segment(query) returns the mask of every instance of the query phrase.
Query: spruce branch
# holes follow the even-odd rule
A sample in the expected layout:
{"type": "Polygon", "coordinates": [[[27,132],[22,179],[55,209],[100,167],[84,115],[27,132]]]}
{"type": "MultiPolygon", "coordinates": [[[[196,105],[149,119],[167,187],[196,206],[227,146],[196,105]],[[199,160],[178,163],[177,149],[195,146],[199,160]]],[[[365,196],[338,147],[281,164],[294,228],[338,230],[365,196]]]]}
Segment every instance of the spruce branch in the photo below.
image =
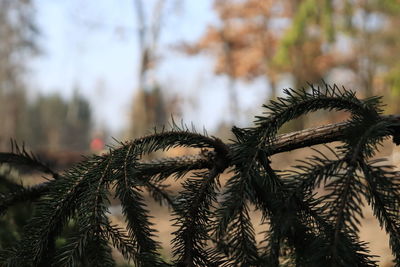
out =
{"type": "Polygon", "coordinates": [[[23,189],[23,188],[22,184],[19,183],[14,180],[11,176],[9,172],[5,173],[0,173],[0,185],[9,192],[17,191],[23,189]]]}
{"type": "Polygon", "coordinates": [[[213,166],[206,172],[195,173],[193,177],[187,180],[183,185],[184,191],[179,194],[174,205],[175,223],[179,228],[175,233],[175,238],[173,239],[174,249],[174,255],[177,259],[177,264],[189,267],[200,266],[215,266],[218,261],[218,266],[222,266],[221,258],[215,252],[214,257],[210,257],[210,251],[207,251],[205,247],[210,239],[210,224],[212,223],[213,211],[211,211],[212,203],[216,201],[216,192],[218,189],[218,176],[227,168],[226,159],[228,151],[226,145],[220,140],[215,138],[213,144],[216,154],[213,166]]]}
{"type": "Polygon", "coordinates": [[[113,262],[110,249],[108,245],[108,240],[105,236],[104,231],[104,225],[107,221],[106,215],[108,203],[107,192],[108,186],[110,183],[111,169],[110,167],[113,157],[98,157],[95,165],[86,169],[85,181],[89,186],[89,191],[84,194],[80,194],[76,196],[76,200],[79,204],[76,209],[76,213],[78,218],[79,234],[74,247],[69,250],[64,251],[64,256],[61,261],[53,264],[58,265],[63,265],[63,262],[74,262],[79,260],[84,254],[91,256],[86,256],[88,264],[96,266],[100,266],[104,263],[98,262],[98,259],[104,259],[104,262],[113,262]],[[93,246],[97,246],[95,250],[93,246]]]}
{"type": "Polygon", "coordinates": [[[400,115],[383,116],[379,97],[358,100],[353,92],[333,86],[315,87],[311,85],[308,90],[285,90],[286,95],[266,105],[266,115],[257,117],[254,127],[231,129],[237,139],[227,144],[217,138],[191,131],[185,126],[179,128],[174,122],[172,131],[162,130],[135,140],[121,143],[102,156],[92,156],[57,177],[33,156],[18,148],[15,153],[0,154],[0,161],[32,167],[53,175],[55,179],[28,189],[2,181],[11,191],[0,198],[0,205],[7,207],[19,201],[37,199],[35,214],[26,227],[21,240],[15,248],[0,251],[0,264],[29,266],[71,265],[114,266],[110,246],[116,247],[127,260],[138,266],[169,266],[159,255],[160,244],[154,239],[156,234],[143,194],[144,187],[160,205],[171,205],[177,228],[173,242],[174,266],[273,266],[289,263],[299,266],[377,266],[373,256],[369,252],[366,243],[360,240],[358,235],[359,219],[362,215],[362,197],[367,199],[380,223],[388,233],[396,264],[400,265],[399,220],[400,197],[399,174],[371,160],[383,139],[392,134],[394,143],[399,144],[400,115]],[[281,135],[276,134],[284,123],[319,109],[348,111],[351,115],[348,121],[281,135]],[[333,141],[342,142],[332,151],[334,159],[317,150],[315,155],[302,160],[290,171],[272,169],[270,159],[274,154],[333,141]],[[127,230],[111,225],[107,215],[109,203],[108,196],[111,185],[115,188],[116,196],[120,201],[127,224],[127,230]],[[177,146],[201,148],[199,155],[143,161],[143,156],[158,150],[166,150],[177,146]],[[262,220],[270,225],[263,241],[267,244],[261,248],[255,241],[255,233],[250,217],[251,205],[262,212],[262,220]],[[183,182],[183,191],[171,198],[163,183],[171,174],[180,179],[190,171],[199,169],[183,182]],[[77,229],[72,238],[59,250],[55,248],[55,241],[72,218],[77,221],[77,229]],[[229,166],[233,169],[225,187],[221,191],[218,178],[229,166]],[[327,190],[321,197],[314,194],[316,188],[321,186],[327,190]]]}
{"type": "Polygon", "coordinates": [[[395,257],[396,266],[399,266],[400,260],[400,220],[399,216],[400,204],[400,176],[398,172],[394,171],[392,166],[384,165],[381,164],[385,161],[381,159],[377,159],[366,164],[364,161],[361,165],[361,168],[365,176],[367,182],[366,189],[369,193],[367,197],[368,204],[372,206],[373,211],[379,222],[389,235],[390,239],[390,246],[395,257]]]}
{"type": "MultiPolygon", "coordinates": [[[[351,122],[347,121],[345,122],[335,123],[279,135],[276,137],[276,141],[271,146],[271,155],[320,144],[325,144],[337,141],[342,141],[345,135],[346,130],[351,126],[351,122]]],[[[182,177],[188,172],[192,170],[208,168],[212,164],[214,152],[210,151],[207,157],[202,153],[186,156],[170,158],[165,158],[148,162],[144,162],[136,167],[144,173],[150,176],[154,176],[156,181],[161,181],[174,174],[178,177],[182,177]]],[[[36,160],[32,160],[32,158],[13,153],[0,153],[0,162],[12,164],[24,165],[33,167],[46,173],[51,174],[54,178],[58,178],[59,174],[48,168],[48,166],[36,160]]],[[[395,138],[395,136],[400,135],[400,115],[381,115],[378,120],[388,124],[389,131],[382,134],[382,138],[391,135],[395,138]]],[[[36,197],[38,197],[44,193],[46,185],[31,186],[31,189],[37,192],[36,197]]],[[[231,166],[230,160],[232,145],[227,144],[228,150],[226,161],[231,166]]],[[[14,203],[11,199],[6,202],[14,203]]],[[[3,196],[3,200],[8,198],[3,196]]],[[[136,141],[140,143],[143,141],[136,141]]]]}
{"type": "MultiPolygon", "coordinates": [[[[287,98],[278,98],[278,101],[271,101],[270,105],[265,106],[268,110],[268,117],[257,117],[254,128],[249,128],[243,131],[236,131],[237,142],[236,149],[231,151],[232,164],[235,168],[237,174],[228,181],[226,196],[219,213],[220,223],[218,229],[225,229],[239,214],[240,218],[246,217],[239,212],[246,206],[246,201],[252,200],[252,192],[257,192],[257,187],[250,181],[257,181],[260,173],[260,169],[264,169],[266,176],[263,178],[267,180],[276,177],[270,166],[270,162],[266,159],[272,154],[273,144],[276,139],[276,133],[283,124],[299,116],[319,109],[338,110],[345,110],[351,112],[351,127],[361,121],[365,123],[369,120],[374,124],[379,118],[379,98],[374,98],[363,102],[357,99],[353,93],[345,90],[341,91],[334,87],[326,86],[325,90],[312,87],[310,93],[303,91],[286,90],[287,98]],[[238,196],[240,201],[234,200],[233,195],[238,196]]],[[[360,213],[360,202],[354,205],[346,205],[348,200],[359,200],[355,189],[352,185],[357,184],[352,173],[356,170],[352,161],[350,171],[345,175],[346,179],[343,185],[335,186],[331,197],[338,200],[332,201],[335,213],[336,227],[332,249],[336,247],[341,226],[350,219],[354,213],[360,213]]],[[[231,231],[237,236],[246,236],[246,238],[238,238],[238,242],[244,244],[237,251],[241,253],[233,255],[236,264],[255,265],[247,259],[249,255],[257,255],[256,249],[248,250],[251,246],[248,241],[252,234],[244,230],[253,229],[247,222],[245,229],[240,229],[241,223],[237,222],[231,231]],[[240,254],[247,250],[249,254],[240,254]]],[[[277,190],[284,199],[276,199],[282,208],[286,206],[287,192],[284,184],[278,179],[273,179],[278,182],[271,182],[262,188],[267,195],[277,190]]],[[[272,207],[258,204],[264,207],[263,211],[265,216],[272,219],[281,217],[282,213],[272,207]]],[[[278,229],[279,234],[277,238],[279,243],[283,237],[288,238],[288,231],[283,227],[278,229]]],[[[352,152],[353,158],[359,158],[358,154],[361,150],[361,144],[352,152]]],[[[296,215],[294,220],[286,217],[285,222],[292,227],[295,227],[296,215]]],[[[351,141],[353,134],[344,134],[344,141],[351,141]]],[[[367,132],[365,140],[369,141],[377,136],[371,137],[372,133],[367,132]]],[[[337,262],[336,249],[333,249],[333,262],[337,262]]],[[[281,221],[272,221],[277,228],[281,221]]],[[[220,235],[224,235],[224,232],[219,231],[220,235]]],[[[303,241],[307,239],[303,235],[303,241]]]]}
{"type": "Polygon", "coordinates": [[[54,237],[62,231],[63,227],[72,216],[76,214],[76,210],[78,206],[84,204],[78,200],[82,194],[86,193],[90,185],[85,178],[93,164],[96,163],[96,158],[81,163],[67,171],[61,179],[56,180],[57,182],[51,183],[48,191],[37,205],[35,214],[25,228],[22,239],[19,243],[16,256],[14,256],[15,260],[34,265],[43,264],[41,261],[47,257],[47,253],[48,247],[53,245],[54,237]]]}
{"type": "Polygon", "coordinates": [[[0,216],[6,212],[8,208],[19,203],[24,202],[34,202],[38,200],[42,196],[49,191],[49,187],[51,183],[52,181],[46,182],[30,187],[25,187],[19,186],[18,188],[14,188],[10,193],[0,194],[0,216]]]}
{"type": "MultiPolygon", "coordinates": [[[[344,121],[346,122],[335,123],[306,129],[284,134],[277,135],[276,139],[270,146],[269,154],[272,155],[321,144],[326,144],[338,141],[343,141],[346,134],[351,126],[352,121],[344,121]]],[[[209,154],[208,159],[201,153],[194,155],[170,158],[165,158],[153,161],[155,164],[160,164],[160,168],[175,166],[181,164],[182,168],[188,167],[187,170],[202,169],[209,167],[211,162],[213,161],[213,153],[212,150],[209,154]],[[188,166],[190,162],[192,166],[188,166]]],[[[393,138],[399,134],[400,134],[400,115],[380,115],[378,120],[389,125],[387,132],[381,134],[382,137],[393,136],[393,138]]],[[[228,150],[227,158],[229,166],[232,166],[231,159],[233,144],[227,144],[228,150]]],[[[147,164],[151,164],[153,162],[144,162],[144,169],[147,164]]]]}
{"type": "Polygon", "coordinates": [[[22,166],[30,168],[32,170],[37,170],[42,172],[46,174],[50,174],[53,179],[58,179],[60,175],[49,167],[48,165],[39,160],[39,158],[32,153],[26,151],[25,146],[19,146],[17,142],[12,140],[11,142],[12,148],[12,152],[0,152],[0,164],[3,163],[14,165],[22,166]]]}
{"type": "Polygon", "coordinates": [[[139,255],[137,254],[135,241],[131,239],[126,232],[125,229],[123,229],[117,225],[112,225],[108,222],[105,226],[105,232],[106,236],[112,243],[112,245],[118,249],[124,257],[126,259],[129,261],[139,258],[139,255]]]}
{"type": "Polygon", "coordinates": [[[168,205],[169,208],[174,209],[175,206],[174,197],[169,194],[171,193],[167,191],[168,185],[165,185],[160,183],[156,183],[148,181],[146,181],[144,185],[146,187],[150,194],[153,199],[161,206],[168,205]]]}
{"type": "Polygon", "coordinates": [[[135,244],[135,249],[137,252],[137,257],[133,258],[134,263],[139,266],[161,266],[165,265],[157,251],[159,248],[159,243],[154,241],[155,231],[152,227],[146,206],[138,188],[142,183],[138,177],[134,167],[138,155],[133,144],[126,144],[120,149],[122,168],[115,178],[116,182],[116,195],[121,202],[122,209],[127,221],[128,236],[135,244]]]}

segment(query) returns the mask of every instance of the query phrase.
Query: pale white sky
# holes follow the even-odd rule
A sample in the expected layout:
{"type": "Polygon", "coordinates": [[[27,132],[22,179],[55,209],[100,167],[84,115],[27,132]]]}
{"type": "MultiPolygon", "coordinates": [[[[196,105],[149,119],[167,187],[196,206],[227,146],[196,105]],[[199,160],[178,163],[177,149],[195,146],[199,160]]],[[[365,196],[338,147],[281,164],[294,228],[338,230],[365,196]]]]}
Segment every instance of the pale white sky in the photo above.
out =
{"type": "MultiPolygon", "coordinates": [[[[128,115],[136,86],[138,63],[138,48],[136,36],[136,19],[132,0],[35,0],[37,11],[37,21],[42,32],[40,43],[44,54],[34,61],[32,70],[31,81],[39,92],[61,92],[63,96],[68,97],[72,94],[75,85],[79,85],[81,93],[89,99],[96,114],[97,125],[105,125],[111,129],[114,136],[127,125],[128,115]]],[[[160,61],[156,73],[159,83],[171,93],[179,95],[183,100],[184,122],[188,124],[192,122],[199,128],[205,127],[211,131],[222,121],[229,119],[227,98],[226,79],[222,77],[216,77],[212,74],[214,61],[209,57],[205,56],[188,57],[170,47],[178,42],[195,40],[203,33],[210,22],[218,24],[218,20],[212,8],[212,0],[180,0],[181,6],[178,11],[171,5],[167,6],[167,13],[161,34],[159,51],[160,61]]],[[[244,114],[238,123],[243,126],[252,117],[267,97],[267,89],[261,80],[251,85],[239,84],[238,89],[240,105],[244,114]]],[[[143,2],[149,4],[154,0],[147,0],[143,2]]]]}

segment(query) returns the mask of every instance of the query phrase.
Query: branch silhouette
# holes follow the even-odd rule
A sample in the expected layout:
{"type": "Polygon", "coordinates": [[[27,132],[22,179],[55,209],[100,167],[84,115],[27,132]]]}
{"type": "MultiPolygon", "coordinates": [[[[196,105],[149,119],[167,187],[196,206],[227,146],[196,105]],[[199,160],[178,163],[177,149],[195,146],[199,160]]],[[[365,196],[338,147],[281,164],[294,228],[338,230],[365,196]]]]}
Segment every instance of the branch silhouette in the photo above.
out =
{"type": "Polygon", "coordinates": [[[0,196],[0,215],[9,211],[12,206],[22,201],[35,202],[35,213],[26,226],[20,240],[11,248],[0,249],[0,264],[6,266],[114,266],[111,245],[119,250],[125,259],[139,266],[276,266],[283,262],[298,266],[377,266],[375,256],[370,254],[366,243],[359,239],[360,218],[363,214],[361,199],[366,199],[383,229],[387,232],[396,266],[400,266],[400,174],[382,160],[373,158],[385,137],[392,136],[395,144],[400,144],[400,115],[382,115],[380,97],[359,100],[354,92],[327,85],[321,88],[312,86],[309,90],[285,90],[286,97],[279,98],[264,107],[268,115],[256,117],[253,128],[231,128],[235,138],[228,144],[215,137],[197,133],[174,125],[171,131],[164,130],[131,141],[121,142],[107,153],[99,156],[94,155],[59,175],[22,148],[13,153],[0,153],[0,162],[12,165],[23,165],[49,174],[53,179],[26,189],[1,176],[0,183],[10,189],[0,196]],[[160,255],[160,243],[154,239],[156,234],[142,190],[147,189],[154,200],[170,207],[176,229],[172,242],[173,258],[169,262],[160,255]],[[286,122],[321,109],[349,112],[352,116],[346,121],[279,135],[278,131],[286,122]],[[340,145],[330,151],[330,157],[317,150],[317,154],[301,159],[299,164],[288,170],[273,170],[269,158],[275,154],[340,140],[340,145]],[[197,154],[145,161],[142,156],[158,150],[167,150],[176,146],[198,148],[202,151],[197,154]],[[120,202],[127,225],[125,229],[111,224],[108,214],[110,190],[120,202]],[[269,223],[261,245],[256,242],[253,224],[250,218],[250,205],[261,211],[263,220],[269,223]],[[183,191],[171,196],[163,183],[170,175],[182,180],[183,191]],[[56,242],[72,222],[75,226],[73,236],[62,246],[56,242]],[[231,171],[227,173],[229,177],[222,188],[219,177],[229,166],[231,171]],[[325,188],[323,196],[315,195],[315,188],[325,188]]]}

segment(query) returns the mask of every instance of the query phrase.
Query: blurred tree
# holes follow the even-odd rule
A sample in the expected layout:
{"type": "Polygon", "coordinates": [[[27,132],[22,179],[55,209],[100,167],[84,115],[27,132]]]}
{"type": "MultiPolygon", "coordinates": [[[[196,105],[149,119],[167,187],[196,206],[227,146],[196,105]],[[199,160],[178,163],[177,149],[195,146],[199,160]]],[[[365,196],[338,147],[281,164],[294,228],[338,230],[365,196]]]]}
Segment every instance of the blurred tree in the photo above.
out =
{"type": "Polygon", "coordinates": [[[395,84],[391,78],[393,73],[400,74],[396,71],[398,64],[399,57],[397,55],[400,47],[396,44],[396,39],[398,40],[396,28],[399,26],[400,2],[393,0],[380,1],[376,0],[363,1],[359,0],[347,5],[347,12],[352,14],[352,20],[348,23],[346,28],[353,42],[353,46],[358,56],[355,72],[359,78],[358,83],[363,90],[366,96],[371,96],[385,88],[387,92],[388,87],[396,88],[395,84]]]}
{"type": "Polygon", "coordinates": [[[37,100],[32,103],[29,114],[30,114],[29,123],[33,133],[28,137],[29,143],[34,144],[34,149],[40,148],[46,150],[61,150],[62,130],[65,123],[67,109],[67,105],[60,95],[55,94],[47,96],[40,95],[37,100]],[[34,140],[29,140],[31,138],[34,140]]]}
{"type": "MultiPolygon", "coordinates": [[[[246,0],[232,0],[228,1],[214,0],[214,7],[220,19],[220,24],[210,26],[204,35],[195,43],[181,45],[188,54],[196,54],[204,51],[212,53],[216,59],[215,74],[226,74],[230,80],[241,79],[249,81],[264,76],[271,90],[270,98],[275,98],[277,94],[275,87],[276,82],[289,74],[293,88],[302,87],[306,82],[317,83],[329,77],[333,70],[339,68],[355,74],[354,84],[362,88],[366,96],[373,95],[372,88],[377,88],[377,81],[389,82],[391,86],[400,88],[398,76],[400,69],[397,58],[399,48],[396,41],[397,36],[395,32],[399,23],[400,2],[394,0],[380,1],[374,0],[364,1],[360,0],[352,1],[345,0],[337,1],[324,0],[274,1],[246,0]],[[378,75],[383,69],[384,75],[378,75]]],[[[294,128],[303,128],[303,119],[294,121],[294,128]]],[[[236,103],[235,95],[231,94],[230,103],[236,103]]],[[[230,91],[234,90],[230,84],[230,91]]]]}
{"type": "Polygon", "coordinates": [[[36,41],[38,30],[34,21],[34,3],[30,0],[0,0],[0,97],[0,115],[2,118],[2,128],[0,134],[0,148],[4,149],[9,146],[9,140],[11,137],[21,139],[27,130],[25,121],[24,107],[26,103],[24,75],[27,69],[27,59],[37,54],[39,51],[36,41]]]}
{"type": "MultiPolygon", "coordinates": [[[[305,81],[314,82],[319,82],[333,65],[338,64],[331,52],[323,49],[326,39],[324,34],[307,29],[307,20],[324,21],[331,41],[332,37],[332,31],[330,15],[330,1],[321,2],[315,1],[275,1],[241,0],[222,1],[216,0],[214,6],[221,21],[220,26],[210,26],[202,38],[194,44],[183,45],[184,50],[189,53],[198,53],[202,51],[210,51],[215,54],[217,63],[215,69],[215,74],[226,74],[231,80],[240,79],[251,81],[259,77],[264,77],[271,91],[270,98],[277,98],[276,85],[282,74],[291,74],[294,87],[301,87],[305,81]]],[[[232,93],[230,103],[236,103],[236,96],[232,93]]],[[[236,105],[232,105],[231,112],[235,114],[236,105]]]]}
{"type": "MultiPolygon", "coordinates": [[[[287,7],[287,12],[292,20],[284,32],[279,41],[277,50],[272,60],[278,72],[290,74],[293,88],[302,88],[306,82],[318,84],[324,80],[332,69],[336,67],[351,66],[355,60],[353,55],[344,54],[342,50],[335,49],[334,43],[336,35],[336,26],[334,22],[333,11],[334,9],[332,1],[328,0],[324,1],[308,0],[301,1],[289,1],[287,7]]],[[[305,118],[300,118],[291,122],[290,128],[295,129],[300,129],[304,128],[305,118]]]]}
{"type": "Polygon", "coordinates": [[[79,150],[77,151],[87,150],[90,142],[91,133],[92,125],[93,127],[91,110],[89,102],[78,93],[78,89],[76,88],[72,97],[67,106],[66,122],[64,126],[65,128],[63,132],[64,133],[63,140],[64,144],[68,146],[72,150],[79,150]]]}
{"type": "Polygon", "coordinates": [[[156,1],[152,10],[150,20],[146,16],[146,11],[142,0],[133,0],[135,10],[137,19],[137,36],[139,45],[140,57],[138,77],[138,91],[134,97],[133,105],[131,113],[131,124],[130,137],[137,137],[143,135],[150,128],[154,126],[160,126],[165,124],[167,119],[163,95],[159,86],[156,81],[154,70],[157,63],[157,49],[163,17],[165,1],[161,0],[156,1]]]}
{"type": "Polygon", "coordinates": [[[372,82],[371,86],[365,88],[370,88],[369,94],[379,93],[389,96],[388,102],[389,102],[388,108],[393,112],[400,112],[400,107],[398,104],[400,100],[400,52],[398,29],[400,25],[400,2],[392,0],[385,1],[373,1],[364,7],[365,11],[362,17],[364,21],[363,27],[364,31],[362,36],[365,39],[360,41],[360,48],[364,53],[366,59],[363,66],[364,66],[364,77],[365,85],[368,81],[372,82]],[[377,89],[376,91],[372,91],[372,88],[377,89]],[[377,21],[374,25],[372,22],[377,21]]]}
{"type": "Polygon", "coordinates": [[[238,1],[222,1],[216,0],[214,6],[221,22],[219,26],[214,25],[210,25],[204,35],[195,44],[182,44],[183,50],[190,54],[196,54],[204,51],[212,53],[216,58],[215,73],[228,75],[229,83],[230,103],[231,113],[235,118],[238,111],[237,102],[237,97],[235,91],[235,80],[240,78],[249,81],[261,76],[266,77],[271,89],[271,98],[276,98],[276,82],[278,77],[276,71],[270,63],[273,56],[276,50],[277,41],[279,37],[279,27],[272,26],[270,22],[277,19],[287,17],[286,11],[281,10],[275,13],[274,8],[278,5],[272,1],[258,1],[254,0],[238,1]]]}
{"type": "Polygon", "coordinates": [[[29,125],[32,130],[30,135],[26,137],[29,144],[34,144],[33,148],[38,149],[54,151],[65,150],[77,150],[79,151],[88,149],[90,138],[92,122],[91,111],[88,101],[75,91],[71,100],[66,101],[58,94],[54,94],[46,96],[39,96],[38,99],[31,104],[29,110],[29,125]]]}
{"type": "MultiPolygon", "coordinates": [[[[324,38],[320,47],[322,51],[332,54],[328,61],[334,59],[334,64],[324,64],[328,73],[335,67],[344,67],[355,74],[354,84],[358,86],[367,98],[379,92],[383,94],[382,90],[386,87],[390,86],[395,88],[396,81],[392,79],[394,73],[398,72],[398,56],[399,47],[396,41],[398,37],[396,29],[399,25],[400,3],[394,0],[381,1],[377,0],[361,0],[351,1],[345,0],[333,2],[327,1],[306,0],[301,2],[298,7],[291,26],[287,31],[280,44],[280,49],[275,59],[283,65],[295,66],[290,70],[304,82],[304,75],[296,75],[296,62],[299,58],[308,56],[303,49],[295,49],[300,45],[310,41],[312,36],[307,36],[307,31],[324,38]]],[[[299,63],[297,69],[309,72],[314,68],[299,63]]],[[[315,82],[312,78],[306,81],[315,82]]],[[[319,66],[318,61],[314,65],[319,66]]]]}
{"type": "Polygon", "coordinates": [[[334,41],[334,30],[332,20],[332,5],[331,1],[322,1],[306,0],[304,1],[291,1],[288,7],[288,14],[290,14],[291,20],[290,26],[286,30],[279,40],[278,49],[273,59],[279,71],[291,74],[293,81],[293,86],[298,89],[307,81],[311,83],[319,83],[330,69],[336,65],[337,55],[334,55],[332,47],[328,45],[334,41]]]}

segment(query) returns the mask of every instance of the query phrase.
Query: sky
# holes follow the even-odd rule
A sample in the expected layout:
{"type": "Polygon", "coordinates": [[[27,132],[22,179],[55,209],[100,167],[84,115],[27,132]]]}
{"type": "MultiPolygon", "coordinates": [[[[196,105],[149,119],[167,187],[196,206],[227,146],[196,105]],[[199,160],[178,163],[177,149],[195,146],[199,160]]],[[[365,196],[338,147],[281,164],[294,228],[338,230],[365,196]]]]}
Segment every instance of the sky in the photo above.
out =
{"type": "MultiPolygon", "coordinates": [[[[137,24],[134,9],[133,0],[35,0],[37,21],[41,34],[39,41],[43,53],[32,62],[31,80],[36,92],[45,93],[59,92],[66,98],[70,97],[75,89],[79,87],[79,93],[88,98],[95,114],[96,127],[107,127],[115,135],[127,128],[130,108],[137,86],[139,52],[138,41],[136,37],[137,24]]],[[[212,0],[168,0],[158,50],[159,61],[156,73],[157,80],[170,95],[177,95],[182,101],[183,121],[188,124],[192,123],[198,128],[215,130],[220,122],[234,120],[236,125],[245,126],[267,97],[268,91],[263,81],[259,80],[252,84],[239,83],[237,89],[241,114],[240,118],[231,118],[228,112],[229,106],[227,100],[227,78],[213,75],[213,60],[209,55],[188,56],[176,50],[173,46],[183,41],[192,42],[198,39],[204,32],[208,24],[218,24],[218,19],[212,8],[212,0]]],[[[147,10],[154,0],[144,0],[147,10]]]]}

